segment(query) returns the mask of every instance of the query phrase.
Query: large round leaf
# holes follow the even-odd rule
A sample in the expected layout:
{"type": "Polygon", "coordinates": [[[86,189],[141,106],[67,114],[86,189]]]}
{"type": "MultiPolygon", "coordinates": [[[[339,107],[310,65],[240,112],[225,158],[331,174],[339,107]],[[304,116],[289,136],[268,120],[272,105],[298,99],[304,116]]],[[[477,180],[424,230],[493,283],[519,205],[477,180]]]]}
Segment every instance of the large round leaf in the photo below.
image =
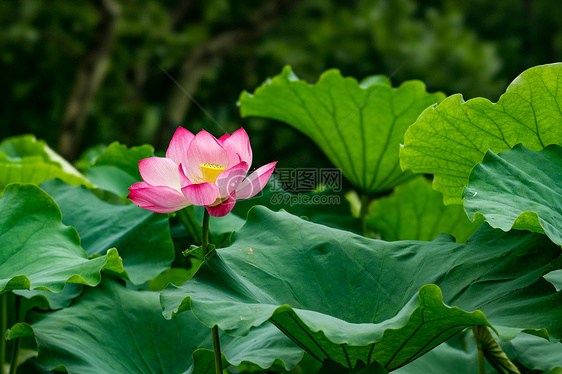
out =
{"type": "Polygon", "coordinates": [[[5,186],[11,183],[28,183],[39,184],[47,180],[54,178],[58,178],[70,184],[77,185],[83,184],[89,186],[91,185],[87,179],[82,175],[71,165],[59,155],[49,148],[44,141],[38,140],[33,135],[24,135],[6,139],[0,143],[0,195],[5,186]]]}
{"type": "Polygon", "coordinates": [[[484,98],[476,98],[464,102],[461,94],[452,95],[435,107],[426,109],[404,135],[404,147],[399,151],[402,169],[420,173],[430,173],[435,175],[434,188],[443,193],[445,204],[460,204],[463,189],[468,183],[468,178],[473,167],[481,161],[489,149],[496,153],[510,149],[519,143],[532,150],[538,151],[551,144],[562,144],[562,96],[557,94],[562,84],[562,63],[534,67],[525,71],[512,82],[496,104],[484,98]]]}
{"type": "Polygon", "coordinates": [[[240,98],[241,116],[260,116],[278,120],[289,124],[311,138],[337,167],[342,169],[344,176],[359,189],[368,193],[375,193],[390,189],[410,176],[400,170],[398,157],[399,146],[403,141],[405,131],[416,119],[425,108],[440,101],[445,97],[442,93],[429,94],[421,81],[409,81],[394,90],[387,80],[368,81],[365,85],[360,85],[355,79],[342,77],[338,70],[330,70],[324,73],[315,85],[310,85],[296,77],[290,67],[286,67],[279,76],[267,81],[251,95],[244,91],[240,98]]]}
{"type": "Polygon", "coordinates": [[[23,135],[4,139],[0,145],[0,152],[4,153],[9,159],[16,159],[28,156],[40,156],[44,161],[49,162],[58,166],[68,174],[72,174],[79,178],[83,178],[79,171],[74,168],[71,164],[53,150],[42,140],[38,140],[32,135],[23,135]]]}
{"type": "MultiPolygon", "coordinates": [[[[163,373],[215,373],[210,329],[202,324],[189,312],[171,321],[162,316],[157,292],[130,290],[113,281],[105,281],[97,287],[85,290],[83,294],[71,307],[48,313],[32,313],[28,319],[31,325],[21,324],[10,330],[10,338],[34,334],[38,345],[38,363],[49,371],[62,364],[70,373],[82,374],[163,373]]],[[[238,338],[222,333],[220,337],[222,352],[229,364],[238,365],[245,361],[253,362],[264,368],[270,367],[275,361],[282,362],[290,370],[302,357],[303,351],[269,323],[254,330],[246,337],[238,338]]]]}
{"type": "Polygon", "coordinates": [[[464,207],[468,215],[475,218],[482,216],[492,226],[507,231],[511,229],[529,230],[535,232],[546,233],[555,244],[562,245],[562,187],[560,183],[562,179],[562,148],[556,145],[552,145],[539,152],[534,152],[519,145],[509,151],[503,152],[497,155],[491,151],[487,152],[483,162],[475,167],[470,176],[470,181],[463,194],[464,200],[464,207]]]}
{"type": "Polygon", "coordinates": [[[7,187],[0,202],[0,238],[0,293],[16,289],[34,289],[58,292],[62,290],[67,282],[96,286],[101,280],[101,269],[117,272],[123,272],[121,260],[115,249],[109,249],[105,255],[89,260],[85,251],[80,246],[80,240],[75,229],[62,224],[60,211],[53,199],[36,186],[28,184],[12,184],[7,187]]]}
{"type": "Polygon", "coordinates": [[[108,249],[113,247],[117,248],[123,260],[123,265],[128,274],[131,281],[136,284],[144,283],[169,268],[171,263],[174,259],[174,247],[170,234],[169,223],[167,215],[150,212],[135,205],[113,205],[100,200],[85,187],[77,186],[70,186],[58,180],[52,180],[42,184],[41,188],[54,198],[63,213],[63,223],[75,227],[79,234],[82,246],[90,256],[105,253],[108,249]]]}
{"type": "Polygon", "coordinates": [[[367,218],[367,226],[369,230],[379,235],[384,240],[390,241],[401,240],[423,240],[427,241],[435,239],[439,233],[448,233],[454,236],[458,242],[465,241],[478,226],[479,222],[471,223],[461,206],[445,206],[442,201],[442,195],[438,192],[433,190],[429,181],[420,176],[396,187],[392,196],[380,198],[372,202],[369,208],[369,214],[367,218]]]}
{"type": "Polygon", "coordinates": [[[255,207],[249,214],[247,224],[233,236],[233,244],[227,248],[217,249],[214,256],[210,256],[192,279],[180,287],[170,286],[160,293],[165,316],[170,317],[190,309],[207,326],[217,323],[220,328],[234,335],[246,335],[251,327],[269,320],[320,361],[327,358],[349,367],[359,360],[368,363],[378,361],[388,370],[395,369],[415,359],[467,326],[492,324],[502,339],[511,339],[524,329],[531,329],[537,334],[555,339],[562,338],[562,327],[556,314],[562,305],[562,296],[541,275],[556,266],[561,251],[546,236],[520,231],[505,232],[481,226],[465,244],[458,244],[449,236],[445,235],[432,242],[407,241],[390,243],[371,239],[308,222],[284,212],[274,213],[262,207],[255,207]]]}

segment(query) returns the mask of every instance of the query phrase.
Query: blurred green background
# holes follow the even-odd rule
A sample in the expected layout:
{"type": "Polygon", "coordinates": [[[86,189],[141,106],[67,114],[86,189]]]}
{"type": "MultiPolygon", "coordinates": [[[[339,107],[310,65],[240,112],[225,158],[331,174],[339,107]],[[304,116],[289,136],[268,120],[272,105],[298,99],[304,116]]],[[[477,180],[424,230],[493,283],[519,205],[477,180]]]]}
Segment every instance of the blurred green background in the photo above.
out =
{"type": "Polygon", "coordinates": [[[315,145],[289,126],[262,119],[241,119],[236,103],[242,90],[254,91],[264,80],[280,73],[284,65],[291,65],[298,76],[314,84],[324,70],[338,68],[345,75],[359,79],[372,74],[388,74],[395,86],[406,80],[417,79],[424,81],[431,92],[462,93],[466,99],[481,95],[495,102],[511,80],[530,66],[558,61],[562,52],[562,2],[547,0],[515,0],[511,1],[395,0],[348,1],[308,0],[226,1],[158,0],[0,1],[0,83],[2,87],[0,106],[0,138],[27,133],[34,133],[71,161],[88,147],[117,140],[130,146],[148,143],[164,151],[176,127],[180,124],[195,133],[203,128],[218,136],[244,126],[250,135],[255,155],[254,166],[278,159],[283,167],[318,166],[330,165],[315,145]],[[191,101],[185,91],[194,97],[204,110],[191,101]]]}

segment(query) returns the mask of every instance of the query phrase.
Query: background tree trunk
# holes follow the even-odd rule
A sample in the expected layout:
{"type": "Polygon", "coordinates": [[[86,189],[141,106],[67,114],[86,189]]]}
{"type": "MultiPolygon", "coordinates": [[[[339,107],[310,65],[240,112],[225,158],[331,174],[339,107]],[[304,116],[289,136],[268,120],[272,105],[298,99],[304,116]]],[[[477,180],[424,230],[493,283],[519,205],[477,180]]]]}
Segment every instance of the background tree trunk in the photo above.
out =
{"type": "Polygon", "coordinates": [[[119,6],[111,0],[92,0],[100,18],[95,34],[93,45],[83,58],[76,73],[75,84],[67,103],[62,125],[58,149],[60,154],[67,159],[72,161],[76,159],[80,146],[82,135],[91,101],[106,72],[111,48],[113,44],[116,22],[119,15],[119,6]]]}
{"type": "Polygon", "coordinates": [[[182,124],[192,104],[191,99],[185,94],[184,90],[194,97],[202,78],[206,73],[210,69],[227,55],[241,46],[258,38],[286,15],[290,13],[300,0],[275,0],[268,2],[254,12],[249,18],[246,26],[241,28],[227,31],[212,38],[208,41],[198,46],[188,54],[181,65],[176,84],[184,88],[173,87],[166,104],[166,109],[163,120],[157,133],[155,144],[158,148],[165,148],[175,129],[182,124]]]}

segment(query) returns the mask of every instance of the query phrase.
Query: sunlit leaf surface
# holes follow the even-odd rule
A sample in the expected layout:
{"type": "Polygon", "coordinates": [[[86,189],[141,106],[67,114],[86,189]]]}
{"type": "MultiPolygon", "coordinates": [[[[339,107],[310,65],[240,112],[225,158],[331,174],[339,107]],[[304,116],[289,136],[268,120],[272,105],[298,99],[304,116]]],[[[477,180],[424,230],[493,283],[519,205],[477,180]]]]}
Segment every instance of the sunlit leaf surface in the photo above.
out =
{"type": "Polygon", "coordinates": [[[244,92],[239,99],[242,117],[259,116],[278,120],[291,125],[313,140],[333,163],[337,167],[341,169],[345,177],[360,190],[369,193],[375,193],[388,190],[411,176],[400,169],[398,156],[400,143],[403,143],[405,131],[428,106],[440,102],[445,96],[441,93],[428,94],[424,84],[419,81],[407,81],[397,88],[392,88],[387,79],[377,79],[366,81],[365,85],[359,84],[355,79],[342,77],[338,70],[330,70],[324,73],[316,84],[311,85],[297,78],[290,67],[286,67],[281,74],[267,81],[252,94],[244,92]]]}
{"type": "Polygon", "coordinates": [[[445,204],[461,204],[463,187],[467,185],[471,169],[481,161],[488,150],[498,153],[512,148],[519,143],[534,151],[538,151],[551,144],[562,145],[562,97],[558,93],[562,84],[562,63],[532,67],[513,80],[496,104],[484,98],[476,98],[464,102],[461,94],[453,95],[442,101],[438,106],[426,109],[408,130],[404,138],[404,147],[400,152],[401,167],[405,170],[410,170],[417,173],[429,173],[435,175],[433,187],[443,193],[445,204]]]}

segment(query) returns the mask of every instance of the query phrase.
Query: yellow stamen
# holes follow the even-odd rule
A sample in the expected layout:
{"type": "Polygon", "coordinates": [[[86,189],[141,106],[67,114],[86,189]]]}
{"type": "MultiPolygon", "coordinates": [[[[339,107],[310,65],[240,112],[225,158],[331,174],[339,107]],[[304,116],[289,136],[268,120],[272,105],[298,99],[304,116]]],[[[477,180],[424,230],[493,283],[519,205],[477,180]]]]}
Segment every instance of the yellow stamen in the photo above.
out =
{"type": "Polygon", "coordinates": [[[200,166],[202,173],[202,182],[208,182],[215,183],[217,178],[225,169],[223,166],[217,164],[211,163],[201,163],[200,166]]]}

